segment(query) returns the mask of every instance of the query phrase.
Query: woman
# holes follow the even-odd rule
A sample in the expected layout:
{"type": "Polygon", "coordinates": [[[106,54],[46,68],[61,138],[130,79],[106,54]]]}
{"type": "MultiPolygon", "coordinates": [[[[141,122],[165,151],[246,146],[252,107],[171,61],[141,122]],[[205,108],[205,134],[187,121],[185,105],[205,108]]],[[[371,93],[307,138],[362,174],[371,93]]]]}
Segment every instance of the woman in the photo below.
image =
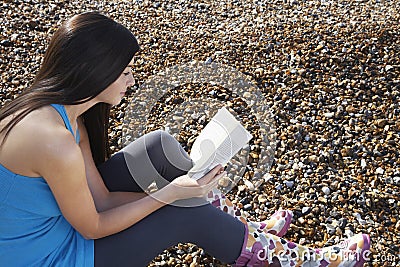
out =
{"type": "Polygon", "coordinates": [[[0,111],[0,265],[9,266],[144,266],[163,250],[179,242],[194,242],[219,260],[239,266],[289,266],[305,264],[315,266],[361,266],[365,252],[369,250],[369,240],[367,235],[357,235],[340,247],[331,247],[317,250],[297,245],[280,238],[286,231],[290,223],[291,212],[277,212],[270,221],[259,223],[245,221],[226,198],[208,194],[224,174],[223,169],[219,165],[198,181],[191,180],[186,174],[192,165],[190,158],[170,135],[160,131],[153,132],[138,139],[107,160],[107,141],[108,119],[110,106],[118,104],[129,86],[134,84],[131,69],[133,57],[139,48],[136,40],[129,30],[107,17],[94,12],[74,16],[63,24],[52,38],[41,67],[32,86],[0,111]],[[148,185],[155,179],[160,189],[149,195],[145,194],[134,179],[148,180],[148,185]],[[168,161],[169,155],[180,156],[179,164],[172,164],[168,161]],[[180,207],[174,204],[180,201],[197,204],[190,207],[180,207]],[[350,252],[358,257],[343,258],[343,252],[350,252]],[[213,206],[224,207],[225,212],[236,211],[231,216],[213,206]],[[130,172],[127,166],[127,160],[134,171],[130,172]],[[205,199],[212,201],[214,205],[206,203],[205,199]]]}

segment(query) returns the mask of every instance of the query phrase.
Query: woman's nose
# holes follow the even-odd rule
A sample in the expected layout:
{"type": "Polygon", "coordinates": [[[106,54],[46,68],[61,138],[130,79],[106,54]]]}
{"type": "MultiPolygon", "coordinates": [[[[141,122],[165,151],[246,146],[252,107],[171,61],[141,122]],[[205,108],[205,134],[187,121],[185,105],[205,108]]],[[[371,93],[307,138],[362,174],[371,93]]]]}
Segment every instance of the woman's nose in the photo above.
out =
{"type": "Polygon", "coordinates": [[[133,76],[133,75],[134,74],[130,73],[127,83],[127,85],[128,87],[133,86],[135,82],[133,76]]]}

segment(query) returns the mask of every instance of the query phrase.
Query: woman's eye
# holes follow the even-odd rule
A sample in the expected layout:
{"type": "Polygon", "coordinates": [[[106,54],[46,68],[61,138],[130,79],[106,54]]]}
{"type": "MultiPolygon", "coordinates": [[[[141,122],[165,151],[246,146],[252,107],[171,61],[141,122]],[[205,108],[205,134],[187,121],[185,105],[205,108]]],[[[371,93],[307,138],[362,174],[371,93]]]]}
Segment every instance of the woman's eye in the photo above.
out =
{"type": "Polygon", "coordinates": [[[126,76],[127,76],[131,73],[129,72],[124,72],[123,74],[126,76]]]}

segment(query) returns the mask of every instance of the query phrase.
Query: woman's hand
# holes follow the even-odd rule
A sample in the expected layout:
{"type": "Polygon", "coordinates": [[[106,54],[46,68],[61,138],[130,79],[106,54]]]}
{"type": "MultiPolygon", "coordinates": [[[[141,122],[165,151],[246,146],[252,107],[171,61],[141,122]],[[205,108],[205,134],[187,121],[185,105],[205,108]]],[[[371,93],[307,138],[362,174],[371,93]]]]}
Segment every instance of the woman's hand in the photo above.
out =
{"type": "Polygon", "coordinates": [[[190,198],[197,197],[203,197],[215,187],[218,183],[218,182],[226,173],[221,165],[218,165],[211,170],[211,171],[201,178],[197,180],[192,179],[187,175],[185,175],[178,177],[165,187],[165,188],[173,199],[173,201],[190,198]]]}

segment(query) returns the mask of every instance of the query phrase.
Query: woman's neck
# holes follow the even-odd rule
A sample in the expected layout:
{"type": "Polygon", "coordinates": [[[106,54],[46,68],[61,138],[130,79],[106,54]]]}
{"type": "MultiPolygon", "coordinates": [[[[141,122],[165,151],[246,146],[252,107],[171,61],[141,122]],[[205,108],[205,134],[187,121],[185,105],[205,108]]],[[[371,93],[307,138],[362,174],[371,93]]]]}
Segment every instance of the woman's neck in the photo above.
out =
{"type": "Polygon", "coordinates": [[[67,115],[71,122],[75,122],[80,115],[81,115],[93,106],[98,103],[95,99],[92,99],[92,100],[85,102],[81,104],[75,105],[64,105],[67,115]]]}

